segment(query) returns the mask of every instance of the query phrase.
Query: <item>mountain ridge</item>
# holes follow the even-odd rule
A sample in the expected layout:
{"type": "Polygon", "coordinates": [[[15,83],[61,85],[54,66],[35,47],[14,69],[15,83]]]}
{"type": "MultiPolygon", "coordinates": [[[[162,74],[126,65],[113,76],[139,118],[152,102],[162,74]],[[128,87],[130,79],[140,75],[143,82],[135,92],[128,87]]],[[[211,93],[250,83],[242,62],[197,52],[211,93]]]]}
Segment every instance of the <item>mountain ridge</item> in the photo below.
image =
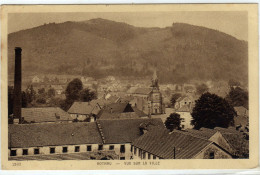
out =
{"type": "Polygon", "coordinates": [[[240,81],[247,82],[247,41],[239,40],[232,36],[216,30],[198,26],[182,23],[173,23],[173,26],[162,28],[150,28],[136,27],[125,23],[102,19],[93,19],[82,22],[74,22],[70,21],[62,23],[51,23],[9,34],[8,39],[9,73],[13,72],[14,57],[13,48],[17,46],[21,46],[23,50],[23,70],[27,75],[31,72],[38,73],[45,73],[50,72],[56,74],[62,73],[84,75],[99,78],[108,75],[137,76],[146,76],[150,74],[154,68],[158,69],[159,76],[163,82],[184,82],[192,79],[215,80],[239,79],[240,81]]]}

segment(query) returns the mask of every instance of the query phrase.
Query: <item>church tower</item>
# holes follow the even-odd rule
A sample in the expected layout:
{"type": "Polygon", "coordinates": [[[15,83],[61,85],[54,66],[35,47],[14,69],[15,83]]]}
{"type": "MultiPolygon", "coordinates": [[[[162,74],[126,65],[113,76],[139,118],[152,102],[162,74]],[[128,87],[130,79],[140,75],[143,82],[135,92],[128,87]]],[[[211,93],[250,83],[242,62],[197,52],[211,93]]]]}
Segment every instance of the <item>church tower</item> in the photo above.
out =
{"type": "Polygon", "coordinates": [[[152,79],[152,86],[151,84],[152,90],[150,95],[151,103],[151,114],[155,114],[154,115],[158,114],[162,114],[164,113],[162,101],[162,95],[159,89],[159,87],[158,78],[157,73],[155,69],[152,79]]]}

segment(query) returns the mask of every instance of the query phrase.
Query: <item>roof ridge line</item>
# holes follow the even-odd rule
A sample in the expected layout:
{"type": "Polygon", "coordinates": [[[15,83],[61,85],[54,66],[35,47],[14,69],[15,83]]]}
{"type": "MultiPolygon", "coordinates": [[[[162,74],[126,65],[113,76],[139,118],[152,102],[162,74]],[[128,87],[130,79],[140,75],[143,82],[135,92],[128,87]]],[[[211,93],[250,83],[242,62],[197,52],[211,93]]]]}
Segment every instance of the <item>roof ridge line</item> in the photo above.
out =
{"type": "Polygon", "coordinates": [[[104,144],[105,143],[106,143],[104,135],[102,131],[102,129],[101,125],[97,119],[96,123],[99,133],[104,144]]]}
{"type": "Polygon", "coordinates": [[[200,139],[205,140],[211,142],[213,142],[209,140],[196,135],[194,135],[188,132],[182,131],[173,131],[170,133],[169,134],[173,133],[172,132],[181,133],[182,133],[186,135],[200,139]]]}

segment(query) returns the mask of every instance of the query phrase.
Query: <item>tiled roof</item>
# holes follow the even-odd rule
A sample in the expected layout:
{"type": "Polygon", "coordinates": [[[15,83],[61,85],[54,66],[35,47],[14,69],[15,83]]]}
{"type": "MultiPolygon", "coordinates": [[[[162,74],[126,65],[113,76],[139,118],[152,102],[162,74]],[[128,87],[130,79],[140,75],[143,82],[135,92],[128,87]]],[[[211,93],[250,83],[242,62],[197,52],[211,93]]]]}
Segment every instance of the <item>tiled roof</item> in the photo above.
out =
{"type": "Polygon", "coordinates": [[[211,144],[213,143],[209,141],[198,137],[194,137],[181,131],[174,131],[170,133],[165,129],[155,129],[148,132],[137,139],[131,144],[149,153],[151,153],[161,158],[168,159],[173,159],[174,157],[174,146],[175,148],[175,158],[178,159],[189,159],[194,157],[195,156],[206,147],[211,144]]]}
{"type": "Polygon", "coordinates": [[[92,112],[92,111],[96,105],[96,103],[86,102],[74,102],[73,104],[68,111],[68,113],[84,114],[91,114],[92,112]]]}
{"type": "Polygon", "coordinates": [[[78,123],[69,123],[47,124],[16,124],[18,125],[13,124],[8,126],[9,140],[9,146],[15,148],[22,148],[42,146],[68,145],[85,144],[90,144],[94,143],[97,144],[102,142],[97,126],[95,122],[91,123],[80,122],[78,123]]]}
{"type": "Polygon", "coordinates": [[[109,104],[113,102],[112,101],[103,99],[96,99],[89,102],[74,102],[73,104],[68,111],[68,113],[85,114],[92,114],[90,113],[97,114],[100,110],[100,109],[109,104]]]}
{"type": "Polygon", "coordinates": [[[140,129],[140,126],[144,125],[148,126],[148,129],[150,129],[154,126],[164,127],[164,125],[161,119],[157,118],[158,119],[127,119],[107,120],[98,120],[97,122],[100,132],[103,137],[103,142],[107,144],[126,143],[130,143],[140,136],[141,136],[142,133],[140,129]]]}
{"type": "Polygon", "coordinates": [[[138,88],[133,92],[136,94],[145,94],[145,95],[149,94],[152,90],[152,88],[138,88]]]}
{"type": "Polygon", "coordinates": [[[22,117],[28,122],[37,122],[35,123],[48,122],[65,121],[69,121],[73,120],[71,119],[69,114],[60,108],[56,107],[44,107],[40,108],[22,108],[22,117]]]}
{"type": "Polygon", "coordinates": [[[102,109],[101,109],[97,115],[97,118],[100,119],[115,119],[126,118],[124,119],[131,118],[137,118],[147,116],[146,114],[136,108],[132,108],[130,104],[128,103],[113,103],[106,106],[102,109]]]}
{"type": "Polygon", "coordinates": [[[193,136],[197,136],[203,138],[203,139],[207,139],[207,140],[211,138],[217,131],[217,130],[210,129],[206,128],[201,128],[200,130],[192,129],[187,129],[184,131],[193,136]]]}

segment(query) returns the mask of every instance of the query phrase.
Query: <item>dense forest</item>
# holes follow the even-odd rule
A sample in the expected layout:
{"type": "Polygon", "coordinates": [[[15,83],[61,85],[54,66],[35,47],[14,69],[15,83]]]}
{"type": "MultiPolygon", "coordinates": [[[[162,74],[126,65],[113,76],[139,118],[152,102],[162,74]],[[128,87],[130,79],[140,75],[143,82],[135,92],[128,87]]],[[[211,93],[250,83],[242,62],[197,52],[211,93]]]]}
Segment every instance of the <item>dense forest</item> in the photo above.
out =
{"type": "Polygon", "coordinates": [[[23,71],[24,75],[52,73],[53,74],[68,74],[90,76],[97,78],[101,78],[108,75],[121,76],[129,76],[140,77],[150,75],[155,67],[158,71],[160,82],[180,83],[195,79],[200,80],[224,80],[235,79],[246,84],[247,80],[248,72],[247,64],[248,60],[248,46],[247,42],[239,40],[231,36],[221,32],[203,27],[180,23],[174,23],[170,26],[165,28],[144,28],[136,27],[123,23],[102,19],[93,19],[88,21],[76,22],[52,23],[29,29],[9,34],[8,37],[8,44],[9,74],[12,74],[14,70],[14,47],[18,46],[22,47],[23,71]]]}

